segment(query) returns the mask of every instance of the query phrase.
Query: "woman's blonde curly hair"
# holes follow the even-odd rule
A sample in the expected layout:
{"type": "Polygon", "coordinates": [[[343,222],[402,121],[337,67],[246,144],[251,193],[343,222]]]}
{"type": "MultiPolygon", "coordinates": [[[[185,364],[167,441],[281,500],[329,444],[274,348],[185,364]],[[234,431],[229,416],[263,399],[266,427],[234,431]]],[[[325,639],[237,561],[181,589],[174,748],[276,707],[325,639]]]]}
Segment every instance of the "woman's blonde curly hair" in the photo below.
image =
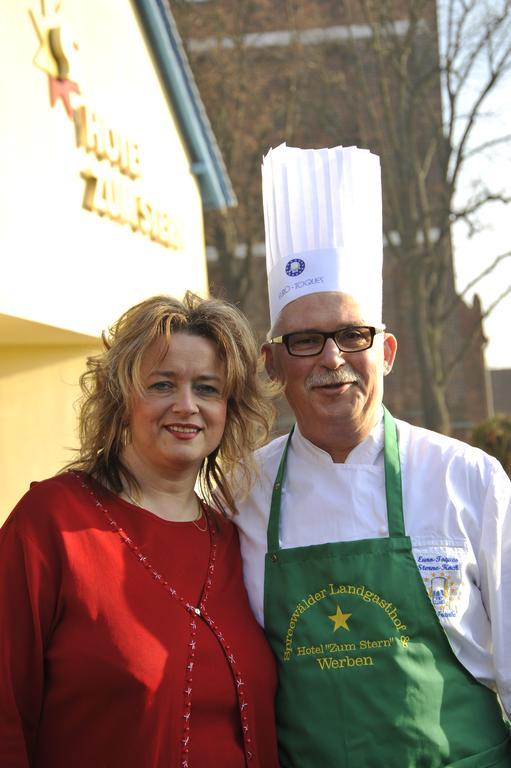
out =
{"type": "Polygon", "coordinates": [[[214,343],[225,366],[227,409],[225,429],[219,446],[204,459],[199,474],[199,485],[202,495],[209,501],[220,497],[231,512],[237,512],[229,480],[235,469],[237,490],[241,492],[248,490],[253,469],[252,452],[266,442],[273,422],[274,410],[271,400],[271,387],[262,375],[262,363],[257,344],[246,318],[237,308],[217,299],[203,299],[188,291],[182,302],[165,295],[152,297],[127,310],[103,337],[104,351],[87,359],[87,369],[80,378],[82,393],[79,414],[80,447],[77,458],[64,468],[85,471],[118,494],[126,483],[131,490],[139,490],[137,480],[122,461],[122,449],[130,440],[129,420],[131,398],[134,392],[142,393],[141,366],[144,355],[154,341],[163,337],[169,340],[173,333],[181,332],[210,339],[214,343]]]}

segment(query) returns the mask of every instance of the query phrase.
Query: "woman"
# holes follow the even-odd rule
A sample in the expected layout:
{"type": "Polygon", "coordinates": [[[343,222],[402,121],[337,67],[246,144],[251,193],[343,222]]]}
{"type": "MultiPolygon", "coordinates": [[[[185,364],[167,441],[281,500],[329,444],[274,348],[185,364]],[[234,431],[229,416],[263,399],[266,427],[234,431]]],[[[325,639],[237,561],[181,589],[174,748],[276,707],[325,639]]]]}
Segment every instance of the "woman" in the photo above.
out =
{"type": "Polygon", "coordinates": [[[273,659],[261,631],[252,616],[242,581],[237,535],[231,522],[198,498],[194,490],[196,481],[207,499],[216,487],[232,513],[235,509],[226,474],[268,436],[270,410],[262,395],[256,345],[245,319],[235,308],[187,293],[183,303],[160,295],[128,310],[112,328],[103,353],[90,359],[81,381],[84,394],[80,415],[80,455],[62,474],[31,486],[0,532],[0,765],[10,767],[65,768],[240,768],[244,766],[271,768],[278,766],[273,707],[276,679],[273,659]]]}

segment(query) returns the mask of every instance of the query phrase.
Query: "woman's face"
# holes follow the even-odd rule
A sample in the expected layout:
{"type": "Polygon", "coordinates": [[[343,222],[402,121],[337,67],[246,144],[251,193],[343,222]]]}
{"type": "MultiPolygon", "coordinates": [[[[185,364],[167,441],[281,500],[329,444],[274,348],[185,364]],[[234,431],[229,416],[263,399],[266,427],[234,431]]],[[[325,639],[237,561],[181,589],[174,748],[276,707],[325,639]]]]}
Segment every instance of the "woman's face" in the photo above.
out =
{"type": "Polygon", "coordinates": [[[184,332],[173,333],[168,343],[166,339],[158,339],[149,347],[143,358],[141,369],[142,395],[135,393],[132,398],[130,412],[131,441],[126,450],[128,455],[135,453],[137,460],[160,472],[199,470],[202,462],[220,443],[226,423],[227,399],[225,391],[225,370],[216,345],[209,339],[184,332]]]}

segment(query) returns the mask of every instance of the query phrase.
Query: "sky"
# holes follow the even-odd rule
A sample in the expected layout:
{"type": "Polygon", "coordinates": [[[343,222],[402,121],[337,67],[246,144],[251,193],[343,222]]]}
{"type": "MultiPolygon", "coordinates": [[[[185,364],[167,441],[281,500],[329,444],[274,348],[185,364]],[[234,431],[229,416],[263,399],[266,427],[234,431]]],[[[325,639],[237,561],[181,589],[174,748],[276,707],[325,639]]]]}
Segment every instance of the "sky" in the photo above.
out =
{"type": "MultiPolygon", "coordinates": [[[[492,213],[484,216],[486,231],[470,240],[464,234],[461,227],[455,227],[454,238],[454,253],[457,291],[462,291],[464,287],[500,254],[511,250],[511,204],[506,211],[502,205],[492,213]]],[[[485,351],[486,364],[490,369],[511,368],[511,294],[508,294],[483,323],[484,332],[488,341],[485,351]]],[[[490,276],[486,277],[468,293],[466,298],[470,304],[474,293],[478,293],[482,303],[483,309],[491,304],[511,283],[511,256],[501,262],[490,276]]],[[[508,181],[510,177],[510,169],[508,169],[508,181]]]]}
{"type": "MultiPolygon", "coordinates": [[[[497,256],[511,251],[511,204],[506,205],[496,202],[486,207],[478,216],[482,231],[471,238],[467,236],[467,227],[460,223],[453,227],[454,259],[457,291],[461,292],[467,284],[493,262],[497,256]]],[[[503,192],[511,197],[511,141],[471,162],[462,178],[458,199],[463,201],[470,193],[474,182],[483,179],[493,191],[503,192]]],[[[483,323],[484,333],[488,340],[485,350],[486,365],[492,369],[511,368],[511,292],[498,305],[483,323]]],[[[511,135],[511,101],[508,96],[511,89],[511,77],[500,85],[494,99],[488,104],[488,112],[481,121],[475,140],[481,142],[493,136],[511,135]]],[[[467,293],[466,299],[471,303],[474,293],[478,293],[484,309],[490,306],[505,289],[511,285],[511,255],[500,263],[491,274],[484,278],[467,293]]]]}
{"type": "MultiPolygon", "coordinates": [[[[478,121],[471,145],[478,146],[496,137],[509,136],[510,140],[469,161],[461,178],[455,203],[465,201],[477,183],[484,183],[493,191],[511,196],[511,75],[509,71],[484,107],[484,113],[478,121]]],[[[493,262],[496,257],[511,250],[511,204],[493,203],[483,209],[477,217],[483,231],[471,238],[467,237],[467,227],[457,223],[453,228],[454,259],[457,291],[461,292],[469,282],[493,262]]],[[[511,292],[492,312],[484,322],[484,331],[488,341],[485,351],[486,363],[490,369],[511,368],[511,292]]],[[[484,310],[511,284],[511,256],[502,261],[490,275],[486,277],[467,293],[465,298],[470,304],[474,293],[478,293],[484,310]]],[[[464,109],[480,90],[486,67],[483,59],[464,92],[464,109]]],[[[498,7],[508,0],[487,0],[489,6],[498,7]]],[[[509,40],[504,36],[504,43],[509,46],[509,40]]]]}

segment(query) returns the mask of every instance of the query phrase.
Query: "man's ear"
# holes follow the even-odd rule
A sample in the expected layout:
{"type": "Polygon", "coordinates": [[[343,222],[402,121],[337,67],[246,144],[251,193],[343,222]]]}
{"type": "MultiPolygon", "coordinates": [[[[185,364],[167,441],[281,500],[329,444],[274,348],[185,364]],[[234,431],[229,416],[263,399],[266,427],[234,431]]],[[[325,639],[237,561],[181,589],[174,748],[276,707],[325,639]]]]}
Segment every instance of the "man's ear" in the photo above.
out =
{"type": "Polygon", "coordinates": [[[264,343],[261,348],[261,354],[263,355],[265,368],[268,375],[271,380],[274,380],[278,378],[277,375],[274,358],[272,344],[264,343]]]}
{"type": "Polygon", "coordinates": [[[392,333],[385,333],[383,346],[384,356],[384,362],[383,369],[384,375],[388,375],[391,371],[393,366],[397,350],[397,339],[392,333]]]}

